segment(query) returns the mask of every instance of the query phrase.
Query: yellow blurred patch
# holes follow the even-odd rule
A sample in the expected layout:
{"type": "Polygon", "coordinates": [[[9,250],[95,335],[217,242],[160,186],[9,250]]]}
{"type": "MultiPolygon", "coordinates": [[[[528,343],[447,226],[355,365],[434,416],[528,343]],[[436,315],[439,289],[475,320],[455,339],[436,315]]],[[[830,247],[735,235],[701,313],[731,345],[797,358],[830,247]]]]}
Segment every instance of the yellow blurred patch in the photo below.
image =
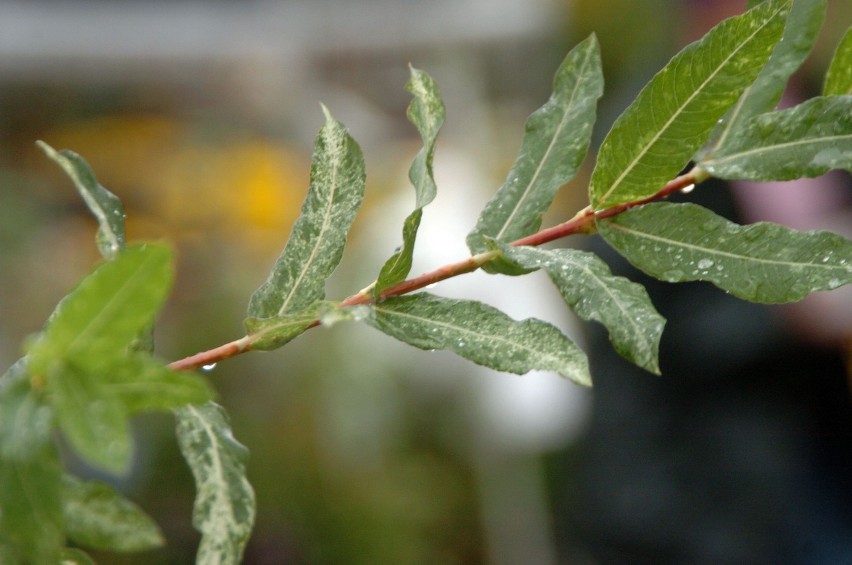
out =
{"type": "Polygon", "coordinates": [[[252,246],[279,247],[296,217],[308,184],[309,160],[280,142],[241,132],[206,134],[202,126],[154,116],[114,116],[69,125],[48,133],[45,137],[51,145],[71,149],[81,154],[92,166],[100,182],[123,200],[128,213],[128,234],[131,239],[165,237],[176,240],[217,235],[252,246]]]}

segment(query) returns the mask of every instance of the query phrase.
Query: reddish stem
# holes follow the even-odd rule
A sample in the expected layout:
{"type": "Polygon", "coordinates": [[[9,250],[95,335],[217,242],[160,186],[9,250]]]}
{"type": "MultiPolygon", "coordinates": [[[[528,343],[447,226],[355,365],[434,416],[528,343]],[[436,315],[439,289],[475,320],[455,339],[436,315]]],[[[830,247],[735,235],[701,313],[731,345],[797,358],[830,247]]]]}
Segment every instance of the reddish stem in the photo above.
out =
{"type": "MultiPolygon", "coordinates": [[[[590,208],[584,209],[569,221],[543,230],[510,243],[513,246],[536,246],[578,233],[594,233],[596,220],[610,218],[635,207],[665,198],[674,193],[705,180],[708,175],[701,169],[692,169],[691,171],[672,180],[652,196],[639,200],[619,204],[596,212],[590,208]]],[[[403,295],[447,279],[479,269],[485,262],[497,256],[498,252],[487,252],[453,263],[445,265],[435,270],[404,281],[390,287],[381,292],[380,299],[403,295]]],[[[171,363],[169,367],[175,370],[191,370],[210,365],[245,352],[252,349],[250,337],[245,335],[243,338],[171,363]]],[[[374,300],[371,289],[365,289],[347,298],[340,303],[341,307],[368,304],[374,300]]],[[[319,326],[321,322],[317,321],[309,327],[319,326]]]]}

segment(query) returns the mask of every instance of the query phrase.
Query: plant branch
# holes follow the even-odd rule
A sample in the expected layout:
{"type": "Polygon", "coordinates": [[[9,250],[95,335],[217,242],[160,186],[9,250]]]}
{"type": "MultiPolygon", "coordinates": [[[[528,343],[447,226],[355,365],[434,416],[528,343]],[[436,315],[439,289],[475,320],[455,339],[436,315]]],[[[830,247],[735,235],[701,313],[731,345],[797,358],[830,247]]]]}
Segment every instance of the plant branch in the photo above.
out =
{"type": "MultiPolygon", "coordinates": [[[[595,220],[610,218],[635,207],[665,198],[676,192],[686,189],[709,178],[709,174],[696,166],[688,172],[675,178],[653,195],[644,199],[620,204],[596,212],[590,207],[584,208],[568,221],[509,243],[513,246],[536,246],[579,233],[595,233],[595,220]]],[[[478,254],[401,282],[382,291],[379,300],[406,294],[456,276],[478,270],[482,265],[499,256],[500,252],[496,250],[478,254]]],[[[250,336],[245,336],[237,340],[171,363],[169,367],[175,370],[191,370],[210,365],[253,349],[250,336]]],[[[369,304],[374,301],[372,284],[366,288],[340,302],[341,307],[369,304]]],[[[309,327],[317,327],[321,323],[317,321],[309,327]]]]}

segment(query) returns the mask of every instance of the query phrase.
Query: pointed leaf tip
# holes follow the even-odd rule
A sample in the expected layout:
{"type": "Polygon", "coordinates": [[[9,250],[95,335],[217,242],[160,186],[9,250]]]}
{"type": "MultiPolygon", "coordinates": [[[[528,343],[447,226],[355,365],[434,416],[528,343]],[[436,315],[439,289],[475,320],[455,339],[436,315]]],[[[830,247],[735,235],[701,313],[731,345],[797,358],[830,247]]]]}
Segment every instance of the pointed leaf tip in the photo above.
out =
{"type": "MultiPolygon", "coordinates": [[[[533,233],[540,227],[542,216],[551,205],[559,188],[573,178],[583,161],[588,149],[596,116],[596,104],[603,91],[603,80],[599,48],[596,37],[592,34],[568,53],[555,74],[552,97],[528,118],[520,151],[503,184],[482,212],[473,231],[468,235],[467,242],[472,253],[480,253],[490,249],[489,238],[501,242],[509,242],[533,233]]],[[[495,262],[487,268],[510,274],[518,274],[495,262]]]]}
{"type": "Polygon", "coordinates": [[[679,172],[704,143],[718,121],[758,75],[781,36],[791,0],[767,0],[744,14],[724,20],[700,40],[688,46],[674,57],[642,90],[634,101],[616,121],[601,146],[589,190],[590,203],[597,210],[650,197],[679,172]]]}
{"type": "Polygon", "coordinates": [[[250,318],[274,318],[301,311],[325,296],[325,282],[340,262],[348,234],[364,196],[365,180],[365,166],[360,148],[343,125],[335,120],[327,113],[327,120],[316,137],[308,193],[302,205],[301,214],[294,225],[288,241],[267,279],[251,297],[247,313],[250,318]]]}

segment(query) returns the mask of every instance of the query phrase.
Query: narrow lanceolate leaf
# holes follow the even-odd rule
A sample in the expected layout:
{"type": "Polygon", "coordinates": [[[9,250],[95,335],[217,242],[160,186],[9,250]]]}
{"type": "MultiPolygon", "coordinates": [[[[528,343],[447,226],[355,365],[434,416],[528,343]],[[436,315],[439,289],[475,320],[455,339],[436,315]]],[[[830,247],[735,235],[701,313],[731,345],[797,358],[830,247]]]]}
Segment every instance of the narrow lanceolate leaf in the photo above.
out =
{"type": "Polygon", "coordinates": [[[57,307],[46,330],[30,348],[30,370],[35,373],[46,373],[52,364],[72,358],[88,366],[100,366],[103,360],[123,353],[144,328],[150,326],[170,287],[172,276],[170,248],[160,245],[147,244],[128,248],[115,259],[101,265],[81,282],[57,307]]]}
{"type": "Polygon", "coordinates": [[[482,212],[476,226],[466,239],[473,254],[483,252],[490,248],[488,241],[509,242],[533,233],[540,227],[542,215],[549,207],[561,185],[573,178],[586,155],[595,119],[596,103],[603,91],[603,80],[598,42],[594,34],[576,46],[567,56],[557,71],[554,81],[554,91],[547,103],[531,115],[526,124],[526,132],[519,155],[501,187],[482,212]]]}
{"type": "Polygon", "coordinates": [[[591,385],[586,355],[556,327],[537,319],[515,320],[494,308],[478,302],[447,299],[425,294],[391,298],[375,305],[368,323],[383,332],[401,341],[425,350],[449,350],[477,364],[501,371],[523,374],[533,370],[556,371],[580,384],[591,385]]]}
{"type": "Polygon", "coordinates": [[[357,144],[342,125],[323,107],[327,120],[317,136],[313,158],[310,186],[299,217],[282,254],[278,259],[267,280],[252,296],[248,308],[248,317],[269,318],[301,311],[314,302],[324,298],[325,282],[340,261],[348,232],[363,198],[365,182],[365,171],[363,157],[357,144]]]}
{"type": "Polygon", "coordinates": [[[745,13],[721,22],[699,41],[688,46],[671,60],[651,81],[615,123],[601,146],[590,186],[590,201],[593,208],[600,209],[652,196],[682,169],[706,140],[718,121],[758,75],[781,36],[791,0],[768,0],[745,13]]]}
{"type": "Polygon", "coordinates": [[[177,422],[177,437],[181,451],[191,470],[196,484],[196,496],[193,513],[193,526],[203,534],[196,561],[199,565],[223,565],[240,563],[242,554],[253,525],[255,513],[255,500],[254,493],[246,477],[245,467],[248,456],[248,450],[233,438],[226,412],[213,402],[200,406],[188,406],[175,411],[177,422]]]}
{"type": "Polygon", "coordinates": [[[574,249],[560,249],[548,250],[530,247],[514,247],[506,246],[503,250],[507,258],[528,269],[543,268],[559,290],[566,302],[579,317],[585,320],[595,320],[605,326],[615,349],[628,360],[651,372],[659,374],[658,352],[665,319],[656,311],[644,287],[623,277],[614,276],[607,265],[595,254],[574,249]]]}
{"type": "Polygon", "coordinates": [[[693,160],[699,161],[725,149],[728,144],[735,141],[749,119],[759,114],[773,110],[779,102],[788,80],[808,55],[818,35],[824,19],[826,8],[826,0],[793,0],[782,38],[776,45],[767,63],[760,72],[755,82],[746,89],[735,104],[718,123],[710,137],[710,141],[693,160]]]}
{"type": "Polygon", "coordinates": [[[852,28],[849,28],[844,35],[839,44],[833,57],[825,78],[823,90],[823,95],[827,96],[834,95],[852,95],[852,28]]]}
{"type": "Polygon", "coordinates": [[[124,210],[120,201],[115,195],[99,184],[92,170],[83,158],[69,150],[57,151],[42,141],[38,141],[37,145],[54,161],[60,166],[71,179],[82,198],[96,219],[99,227],[96,238],[98,249],[105,258],[110,259],[114,258],[125,246],[124,210]]]}
{"type": "Polygon", "coordinates": [[[61,510],[59,457],[52,436],[53,412],[32,388],[24,358],[13,365],[0,379],[0,486],[0,558],[9,563],[56,563],[60,550],[64,543],[64,524],[61,510]]]}
{"type": "Polygon", "coordinates": [[[697,165],[717,177],[727,179],[745,179],[762,181],[775,180],[790,180],[803,177],[815,177],[835,168],[852,170],[852,95],[813,98],[795,107],[786,110],[760,115],[745,123],[740,132],[713,156],[697,165]]]}
{"type": "Polygon", "coordinates": [[[639,207],[598,223],[599,233],[630,262],[652,276],[665,281],[676,282],[699,280],[709,281],[737,297],[754,302],[783,303],[799,300],[811,292],[830,290],[852,282],[852,242],[832,232],[798,232],[776,224],[760,223],[744,226],[735,224],[702,207],[692,204],[657,203],[639,207]]]}
{"type": "Polygon", "coordinates": [[[68,537],[77,544],[94,549],[124,552],[142,551],[162,546],[164,542],[161,532],[155,522],[135,504],[118,493],[108,484],[96,481],[85,481],[70,475],[64,475],[62,483],[62,501],[68,537]]]}
{"type": "Polygon", "coordinates": [[[433,80],[426,72],[410,67],[411,77],[405,88],[414,96],[407,112],[408,119],[417,127],[423,142],[423,146],[415,158],[409,170],[409,178],[415,189],[415,209],[406,219],[403,226],[403,246],[391,256],[381,269],[374,288],[374,295],[378,297],[381,291],[405,279],[410,271],[416,236],[422,217],[422,209],[434,199],[437,191],[433,173],[433,160],[436,139],[445,117],[445,108],[437,86],[433,80]]]}

